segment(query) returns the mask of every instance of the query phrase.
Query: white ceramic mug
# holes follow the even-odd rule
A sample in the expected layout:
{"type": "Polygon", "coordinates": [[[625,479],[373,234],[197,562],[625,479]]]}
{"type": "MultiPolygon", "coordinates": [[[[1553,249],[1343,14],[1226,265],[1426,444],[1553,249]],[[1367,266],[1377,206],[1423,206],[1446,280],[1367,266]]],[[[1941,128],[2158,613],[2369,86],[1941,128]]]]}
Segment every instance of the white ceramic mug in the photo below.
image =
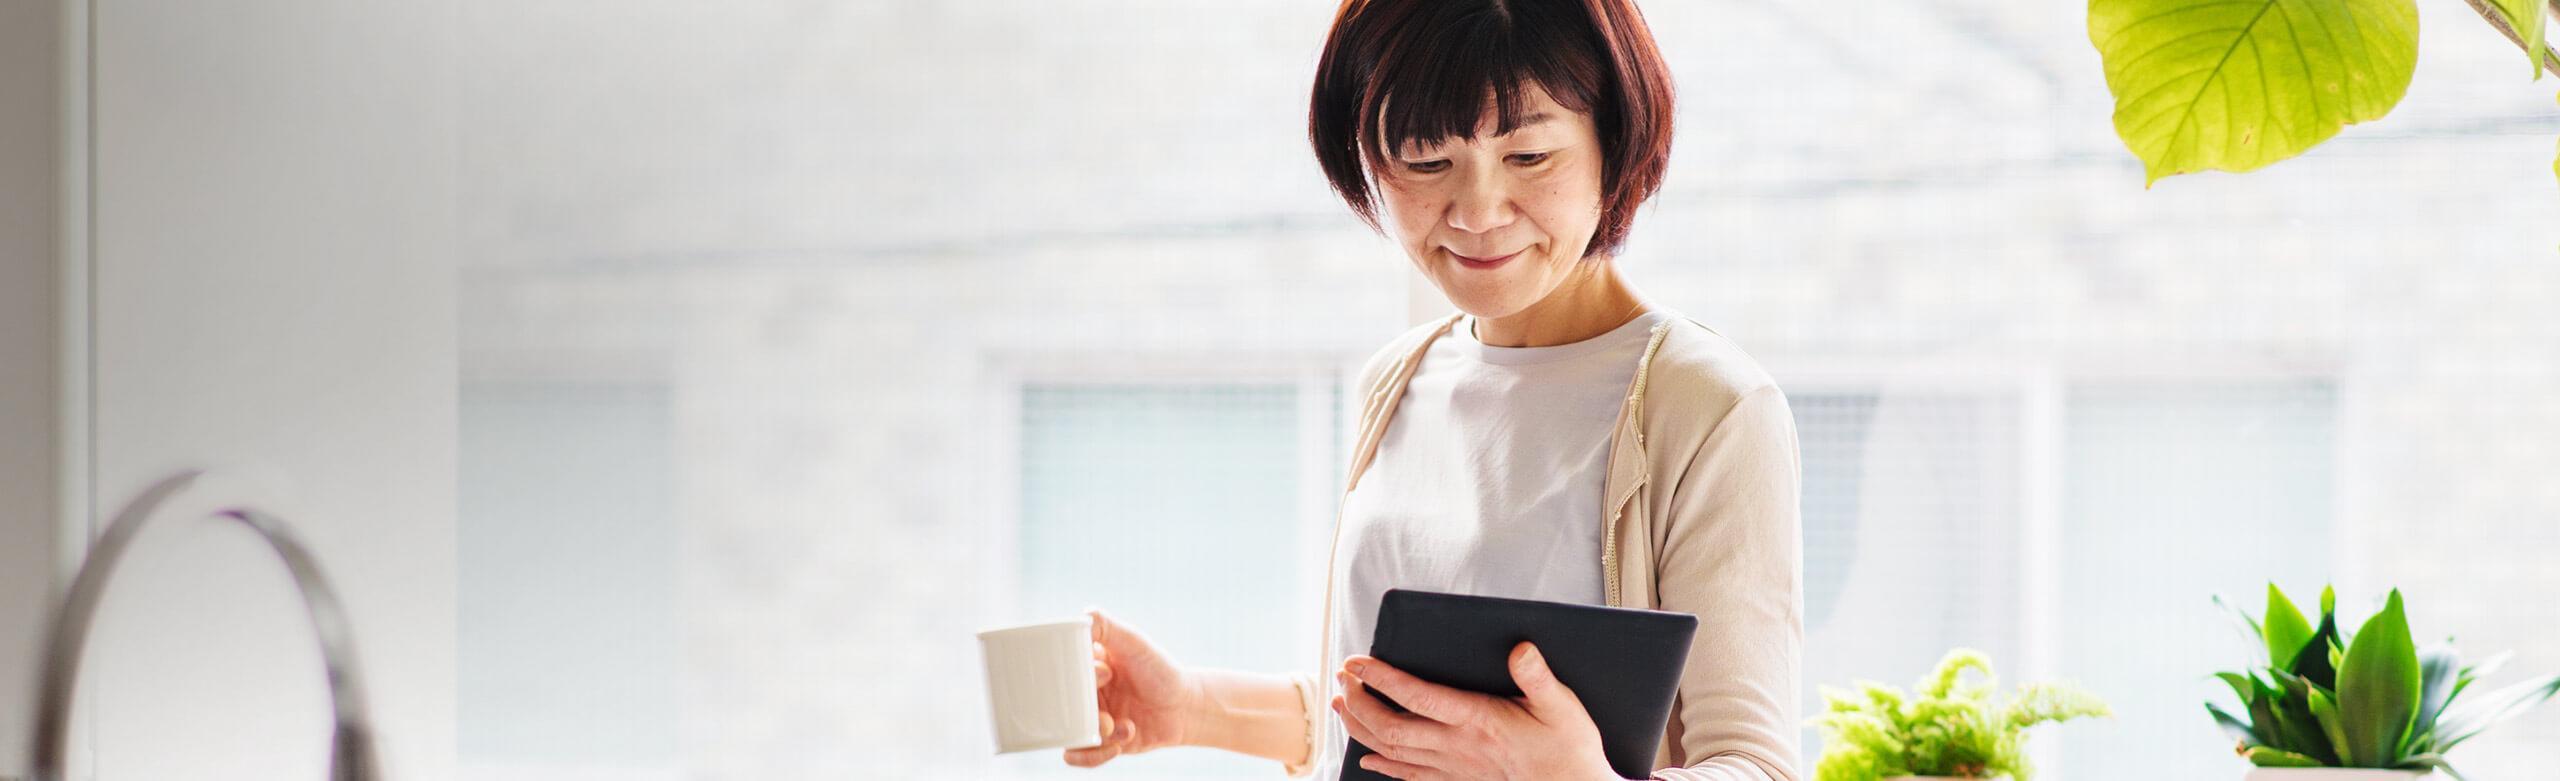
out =
{"type": "Polygon", "coordinates": [[[1071,620],[991,630],[979,633],[997,749],[999,754],[1043,749],[1091,747],[1101,745],[1099,708],[1089,616],[1080,616],[1071,620]]]}

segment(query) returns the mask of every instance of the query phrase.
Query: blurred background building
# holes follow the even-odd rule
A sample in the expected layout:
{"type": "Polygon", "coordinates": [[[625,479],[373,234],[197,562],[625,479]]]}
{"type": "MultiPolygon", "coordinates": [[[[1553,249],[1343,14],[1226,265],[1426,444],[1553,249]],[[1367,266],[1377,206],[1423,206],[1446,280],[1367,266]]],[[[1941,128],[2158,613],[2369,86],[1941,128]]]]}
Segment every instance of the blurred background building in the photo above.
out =
{"type": "MultiPolygon", "coordinates": [[[[1328,193],[1303,142],[1307,82],[1335,3],[1322,0],[476,2],[460,12],[461,480],[458,739],[465,780],[1027,778],[1074,775],[1050,753],[993,758],[972,632],[1104,606],[1193,664],[1274,671],[1315,667],[1317,594],[1340,481],[1347,377],[1385,339],[1446,307],[1328,193]]],[[[2511,47],[2457,3],[2429,3],[2417,82],[2393,115],[2263,172],[2175,177],[2149,189],[2109,125],[2110,101],[2077,4],[2047,0],[1879,0],[1848,10],[1769,0],[1654,1],[1644,6],[1680,88],[1679,138],[1666,188],[1639,219],[1622,267],[1652,297],[1733,337],[1788,387],[1805,445],[1806,714],[1820,685],[1911,680],[1953,645],[1992,651],[2007,679],[2072,678],[2116,703],[2115,721],[2053,728],[2035,739],[2049,779],[2236,778],[2245,769],[2200,707],[2250,655],[2209,597],[2255,606],[2270,579],[2302,598],[2332,580],[2355,619],[2388,587],[2405,589],[2420,639],[2454,636],[2473,657],[2515,648],[2508,679],[2560,669],[2560,319],[2560,193],[2549,173],[2560,112],[2511,47]]],[[[2560,707],[2546,707],[2465,745],[2454,759],[2476,781],[2538,778],[2560,763],[2560,707]]],[[[1179,749],[1117,762],[1092,778],[1278,777],[1269,762],[1179,749]]]]}

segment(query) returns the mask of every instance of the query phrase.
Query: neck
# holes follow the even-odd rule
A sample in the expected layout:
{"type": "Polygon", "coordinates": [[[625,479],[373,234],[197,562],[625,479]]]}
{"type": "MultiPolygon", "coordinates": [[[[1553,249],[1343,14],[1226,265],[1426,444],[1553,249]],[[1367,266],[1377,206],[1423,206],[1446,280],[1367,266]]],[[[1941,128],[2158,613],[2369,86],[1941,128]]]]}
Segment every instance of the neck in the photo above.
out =
{"type": "Polygon", "coordinates": [[[1483,344],[1502,347],[1541,347],[1573,343],[1600,336],[1634,319],[1646,310],[1643,300],[1615,271],[1613,260],[1605,256],[1586,259],[1577,265],[1574,275],[1543,299],[1515,314],[1475,320],[1475,336],[1483,344]]]}

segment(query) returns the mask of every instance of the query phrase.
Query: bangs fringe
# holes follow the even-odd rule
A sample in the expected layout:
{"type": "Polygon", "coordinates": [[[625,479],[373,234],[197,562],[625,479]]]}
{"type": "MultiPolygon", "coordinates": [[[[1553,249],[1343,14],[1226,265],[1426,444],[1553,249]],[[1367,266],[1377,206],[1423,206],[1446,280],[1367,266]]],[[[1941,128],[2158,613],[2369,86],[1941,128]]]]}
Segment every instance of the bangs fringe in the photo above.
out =
{"type": "MultiPolygon", "coordinates": [[[[1579,113],[1591,113],[1603,70],[1600,63],[1571,63],[1570,52],[1589,48],[1558,44],[1534,33],[1522,35],[1523,27],[1535,31],[1539,20],[1519,18],[1508,4],[1497,1],[1468,9],[1466,3],[1444,4],[1465,9],[1448,19],[1412,19],[1437,33],[1384,51],[1359,105],[1359,128],[1365,155],[1373,167],[1385,167],[1396,150],[1408,142],[1432,144],[1477,136],[1489,102],[1496,121],[1491,136],[1517,131],[1527,121],[1527,86],[1535,84],[1560,106],[1579,113]]],[[[1549,26],[1551,32],[1571,27],[1549,26]]]]}

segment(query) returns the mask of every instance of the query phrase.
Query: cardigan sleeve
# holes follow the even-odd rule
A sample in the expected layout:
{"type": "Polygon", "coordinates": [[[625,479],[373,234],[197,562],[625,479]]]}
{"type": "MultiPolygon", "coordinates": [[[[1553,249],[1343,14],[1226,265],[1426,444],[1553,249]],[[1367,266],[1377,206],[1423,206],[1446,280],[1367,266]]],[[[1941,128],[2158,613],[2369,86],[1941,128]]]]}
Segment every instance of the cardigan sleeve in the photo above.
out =
{"type": "Polygon", "coordinates": [[[1328,712],[1324,705],[1325,691],[1323,679],[1316,674],[1302,671],[1291,673],[1288,677],[1299,698],[1304,714],[1304,732],[1307,743],[1307,753],[1299,763],[1284,763],[1283,770],[1286,776],[1296,778],[1312,776],[1317,759],[1323,755],[1320,744],[1323,732],[1323,718],[1328,712]]]}
{"type": "Polygon", "coordinates": [[[1670,723],[1679,748],[1670,754],[1687,766],[1658,769],[1653,778],[1675,781],[1798,781],[1799,689],[1802,639],[1800,469],[1794,423],[1783,393],[1774,385],[1763,385],[1743,395],[1712,427],[1676,479],[1654,485],[1654,490],[1669,489],[1667,525],[1657,551],[1656,588],[1660,608],[1697,615],[1699,624],[1670,723]]]}

